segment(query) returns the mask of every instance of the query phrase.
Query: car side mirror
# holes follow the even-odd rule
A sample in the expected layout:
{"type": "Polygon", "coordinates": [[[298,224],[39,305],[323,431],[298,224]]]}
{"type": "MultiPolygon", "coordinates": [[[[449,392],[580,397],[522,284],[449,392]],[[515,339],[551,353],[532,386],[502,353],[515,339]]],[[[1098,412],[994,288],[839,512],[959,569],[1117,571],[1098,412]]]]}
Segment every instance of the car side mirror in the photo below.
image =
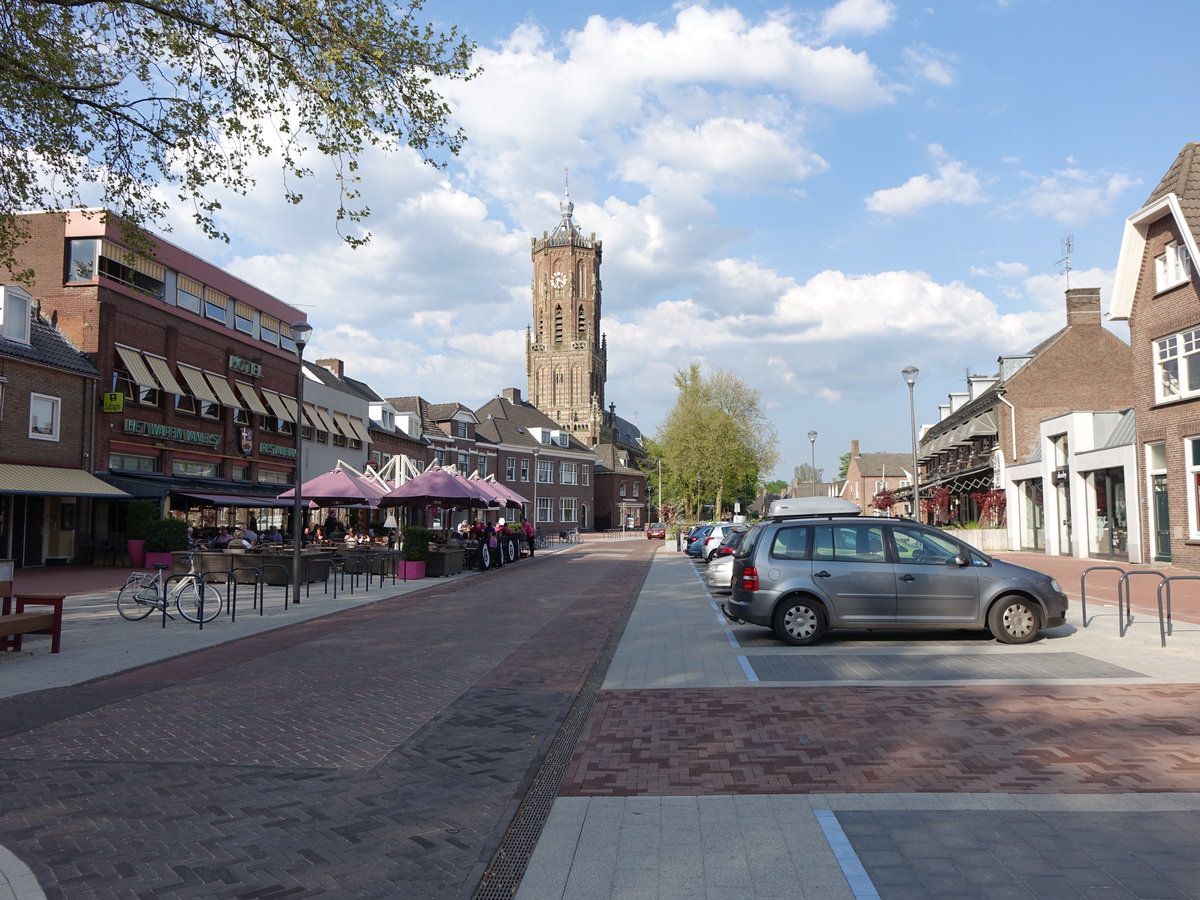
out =
{"type": "Polygon", "coordinates": [[[964,554],[959,554],[951,560],[948,561],[947,565],[961,568],[969,565],[969,558],[964,554]]]}

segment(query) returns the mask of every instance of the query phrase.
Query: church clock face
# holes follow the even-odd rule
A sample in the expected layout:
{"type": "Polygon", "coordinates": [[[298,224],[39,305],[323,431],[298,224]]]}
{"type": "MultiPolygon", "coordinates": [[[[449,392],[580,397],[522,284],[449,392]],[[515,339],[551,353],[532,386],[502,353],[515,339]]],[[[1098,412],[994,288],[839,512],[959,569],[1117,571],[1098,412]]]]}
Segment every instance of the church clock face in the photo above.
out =
{"type": "Polygon", "coordinates": [[[550,281],[553,288],[558,289],[564,288],[567,282],[567,276],[564,272],[556,271],[550,276],[550,281]]]}

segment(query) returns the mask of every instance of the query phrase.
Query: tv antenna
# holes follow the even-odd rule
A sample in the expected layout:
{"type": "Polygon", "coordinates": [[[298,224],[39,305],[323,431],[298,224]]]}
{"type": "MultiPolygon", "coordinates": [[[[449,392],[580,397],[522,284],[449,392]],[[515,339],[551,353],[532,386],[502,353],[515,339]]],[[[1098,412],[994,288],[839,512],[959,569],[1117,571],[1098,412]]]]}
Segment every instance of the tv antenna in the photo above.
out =
{"type": "Polygon", "coordinates": [[[1056,263],[1064,266],[1063,270],[1066,280],[1066,289],[1070,290],[1069,276],[1071,269],[1070,257],[1073,251],[1073,235],[1068,234],[1062,238],[1062,258],[1056,263]]]}

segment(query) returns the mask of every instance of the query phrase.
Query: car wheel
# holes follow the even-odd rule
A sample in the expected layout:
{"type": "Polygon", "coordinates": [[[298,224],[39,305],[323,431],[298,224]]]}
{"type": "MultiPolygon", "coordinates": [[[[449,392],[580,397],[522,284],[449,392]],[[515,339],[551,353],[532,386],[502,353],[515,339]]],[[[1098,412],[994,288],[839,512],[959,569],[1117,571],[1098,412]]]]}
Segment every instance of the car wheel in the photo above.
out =
{"type": "Polygon", "coordinates": [[[1040,628],[1040,614],[1038,608],[1029,601],[1018,597],[1000,599],[990,610],[988,618],[988,626],[993,635],[1001,642],[1009,644],[1023,644],[1032,641],[1038,635],[1040,628]]]}
{"type": "Polygon", "coordinates": [[[773,628],[779,638],[789,644],[799,646],[817,643],[823,636],[827,628],[827,619],[825,611],[819,604],[806,597],[785,598],[777,607],[773,617],[773,628]]]}

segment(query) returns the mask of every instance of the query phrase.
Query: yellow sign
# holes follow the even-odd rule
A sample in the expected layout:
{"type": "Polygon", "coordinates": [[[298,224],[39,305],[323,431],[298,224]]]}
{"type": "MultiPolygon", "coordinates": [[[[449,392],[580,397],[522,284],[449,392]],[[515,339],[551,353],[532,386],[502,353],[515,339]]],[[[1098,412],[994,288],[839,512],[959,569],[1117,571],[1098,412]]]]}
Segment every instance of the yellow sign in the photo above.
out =
{"type": "Polygon", "coordinates": [[[103,400],[103,413],[122,413],[124,410],[124,402],[125,396],[123,392],[107,392],[102,394],[103,400]]]}

